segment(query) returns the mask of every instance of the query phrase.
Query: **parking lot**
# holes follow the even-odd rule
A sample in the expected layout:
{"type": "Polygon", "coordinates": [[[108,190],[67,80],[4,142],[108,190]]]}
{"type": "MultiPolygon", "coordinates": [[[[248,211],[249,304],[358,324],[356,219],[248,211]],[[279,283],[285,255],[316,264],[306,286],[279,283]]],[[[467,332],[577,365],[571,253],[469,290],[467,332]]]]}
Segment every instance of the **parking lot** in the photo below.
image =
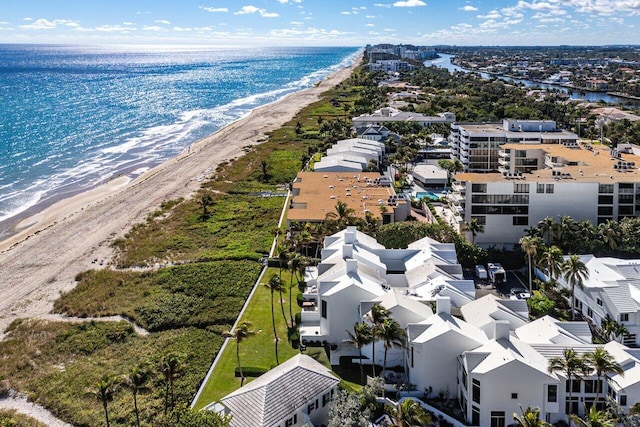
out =
{"type": "Polygon", "coordinates": [[[528,284],[525,278],[521,278],[516,271],[506,271],[506,282],[494,287],[488,279],[482,280],[478,279],[475,274],[475,271],[471,269],[464,269],[464,278],[468,280],[474,280],[478,299],[489,293],[505,298],[509,298],[512,289],[523,288],[528,292],[528,284]]]}

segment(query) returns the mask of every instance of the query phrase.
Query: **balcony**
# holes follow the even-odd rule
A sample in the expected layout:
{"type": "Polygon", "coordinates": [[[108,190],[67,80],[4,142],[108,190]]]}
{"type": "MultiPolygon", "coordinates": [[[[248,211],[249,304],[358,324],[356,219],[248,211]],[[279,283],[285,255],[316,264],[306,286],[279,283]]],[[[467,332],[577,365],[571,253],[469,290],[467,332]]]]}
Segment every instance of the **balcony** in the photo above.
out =
{"type": "Polygon", "coordinates": [[[458,182],[453,182],[452,186],[452,190],[459,193],[464,194],[466,190],[466,187],[458,182]]]}
{"type": "Polygon", "coordinates": [[[302,304],[301,318],[302,324],[306,324],[320,321],[320,311],[316,305],[314,301],[304,301],[302,304]]]}
{"type": "Polygon", "coordinates": [[[511,154],[510,151],[511,150],[501,150],[503,149],[499,150],[498,155],[502,158],[506,159],[510,159],[511,154]]]}
{"type": "Polygon", "coordinates": [[[498,163],[502,166],[503,166],[507,169],[509,169],[510,165],[510,163],[509,161],[504,159],[501,157],[498,159],[498,163]]]}

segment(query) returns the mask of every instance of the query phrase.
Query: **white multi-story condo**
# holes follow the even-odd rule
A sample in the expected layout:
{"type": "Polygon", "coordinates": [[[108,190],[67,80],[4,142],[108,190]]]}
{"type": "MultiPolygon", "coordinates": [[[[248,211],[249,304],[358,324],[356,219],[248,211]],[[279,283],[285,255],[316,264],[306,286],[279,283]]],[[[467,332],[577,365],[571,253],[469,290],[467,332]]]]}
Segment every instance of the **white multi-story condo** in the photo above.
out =
{"type": "Polygon", "coordinates": [[[452,123],[449,139],[452,150],[452,157],[461,161],[464,171],[477,172],[484,172],[497,171],[500,165],[499,160],[500,147],[505,144],[521,143],[528,144],[573,144],[578,142],[578,135],[564,130],[557,129],[555,121],[545,120],[510,120],[506,119],[501,123],[452,123]]]}
{"type": "Polygon", "coordinates": [[[353,119],[355,129],[368,126],[382,126],[391,122],[399,122],[416,123],[423,127],[438,123],[442,124],[455,122],[456,117],[454,113],[447,112],[434,116],[426,116],[422,114],[414,112],[403,111],[390,107],[384,107],[369,115],[362,115],[353,119]]]}
{"type": "Polygon", "coordinates": [[[509,247],[517,243],[528,227],[534,226],[548,215],[552,217],[567,215],[576,220],[588,220],[595,224],[640,215],[640,175],[636,165],[640,165],[640,147],[620,144],[614,151],[606,147],[574,143],[559,144],[507,144],[500,146],[498,153],[498,173],[461,173],[456,175],[449,198],[454,216],[459,224],[467,223],[473,219],[484,226],[484,232],[477,235],[475,242],[483,246],[509,247]]]}
{"type": "Polygon", "coordinates": [[[541,417],[549,422],[567,420],[567,413],[582,414],[592,406],[604,407],[608,395],[626,410],[640,398],[640,361],[638,352],[615,341],[602,346],[592,343],[588,322],[562,322],[547,316],[529,323],[526,313],[526,304],[521,300],[502,300],[492,294],[473,301],[475,290],[470,282],[461,279],[461,271],[452,246],[424,238],[401,250],[385,249],[372,239],[351,227],[325,239],[321,264],[308,270],[300,333],[302,341],[308,345],[322,344],[329,348],[331,363],[336,364],[348,357],[355,363],[382,365],[383,345],[377,345],[375,358],[370,344],[363,349],[364,358],[360,359],[358,350],[348,341],[347,329],[351,329],[354,323],[367,321],[367,314],[376,302],[388,309],[407,334],[404,349],[390,349],[386,365],[404,369],[404,379],[432,397],[440,396],[458,400],[467,424],[484,426],[506,426],[521,406],[539,407],[541,417]],[[594,371],[570,378],[562,371],[550,371],[551,359],[562,356],[565,349],[571,348],[580,356],[601,347],[605,348],[623,368],[624,375],[604,375],[599,379],[594,371]]]}
{"type": "MultiPolygon", "coordinates": [[[[599,258],[592,255],[581,255],[580,258],[588,270],[588,276],[581,286],[575,286],[576,309],[600,328],[607,317],[625,326],[629,332],[620,339],[626,344],[632,346],[640,346],[640,259],[627,260],[609,257],[599,258]]],[[[570,285],[560,276],[557,281],[563,286],[570,290],[570,285]]]]}

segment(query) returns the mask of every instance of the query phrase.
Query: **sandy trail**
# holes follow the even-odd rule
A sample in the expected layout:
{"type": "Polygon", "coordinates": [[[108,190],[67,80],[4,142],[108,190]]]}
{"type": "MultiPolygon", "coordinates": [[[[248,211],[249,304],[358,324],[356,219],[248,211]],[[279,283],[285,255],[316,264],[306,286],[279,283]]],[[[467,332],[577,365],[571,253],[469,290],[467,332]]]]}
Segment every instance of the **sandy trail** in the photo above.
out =
{"type": "Polygon", "coordinates": [[[27,415],[41,423],[51,427],[72,427],[72,425],[64,422],[57,418],[45,408],[41,406],[28,401],[24,395],[14,394],[8,397],[0,399],[0,409],[11,410],[27,415]]]}
{"type": "Polygon", "coordinates": [[[241,156],[245,146],[258,144],[265,137],[265,133],[277,129],[292,118],[303,107],[318,100],[321,93],[336,85],[348,77],[359,60],[352,67],[339,70],[317,86],[290,95],[276,102],[256,109],[248,116],[235,122],[197,143],[181,155],[167,161],[131,182],[124,176],[106,185],[61,202],[22,222],[25,227],[21,232],[0,243],[0,331],[4,330],[15,318],[42,316],[50,312],[54,300],[74,287],[74,276],[83,271],[100,267],[91,260],[109,260],[111,256],[110,242],[122,235],[134,224],[141,221],[164,201],[189,196],[199,188],[203,177],[208,176],[221,161],[241,156]]]}

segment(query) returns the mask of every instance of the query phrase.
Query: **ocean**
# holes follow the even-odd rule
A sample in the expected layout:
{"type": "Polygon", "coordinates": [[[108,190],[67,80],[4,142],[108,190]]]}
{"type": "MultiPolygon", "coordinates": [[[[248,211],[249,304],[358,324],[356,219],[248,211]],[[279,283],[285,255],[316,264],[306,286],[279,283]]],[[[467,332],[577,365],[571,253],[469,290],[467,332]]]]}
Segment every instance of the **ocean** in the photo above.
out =
{"type": "Polygon", "coordinates": [[[58,199],[92,188],[120,174],[135,177],[186,149],[190,144],[247,115],[255,108],[274,101],[288,94],[311,86],[338,69],[352,63],[359,48],[286,48],[230,49],[194,47],[93,47],[37,45],[0,45],[0,238],[7,235],[20,217],[32,210],[43,207],[58,199]]]}

